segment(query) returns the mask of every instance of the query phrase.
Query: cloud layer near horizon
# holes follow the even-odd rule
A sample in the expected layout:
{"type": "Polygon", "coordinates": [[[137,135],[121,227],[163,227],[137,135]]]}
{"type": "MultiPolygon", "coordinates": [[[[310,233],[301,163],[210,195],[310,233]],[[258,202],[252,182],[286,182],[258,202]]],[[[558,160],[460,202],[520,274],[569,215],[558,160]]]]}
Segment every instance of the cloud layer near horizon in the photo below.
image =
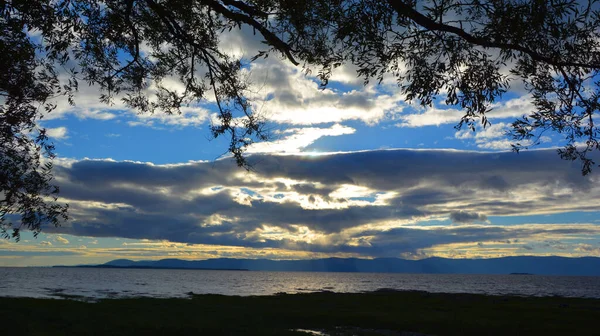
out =
{"type": "Polygon", "coordinates": [[[448,150],[386,150],[307,156],[254,155],[250,157],[255,169],[251,174],[241,170],[230,160],[169,165],[103,160],[85,160],[59,166],[57,172],[62,197],[70,203],[73,220],[59,229],[46,228],[46,231],[82,236],[161,240],[184,243],[335,253],[353,253],[366,256],[395,256],[420,253],[424,249],[463,244],[544,238],[558,240],[600,233],[600,227],[593,224],[499,226],[488,218],[496,216],[518,216],[599,210],[596,200],[600,194],[596,177],[581,177],[578,165],[560,160],[554,151],[533,151],[522,153],[483,153],[448,150]]]}

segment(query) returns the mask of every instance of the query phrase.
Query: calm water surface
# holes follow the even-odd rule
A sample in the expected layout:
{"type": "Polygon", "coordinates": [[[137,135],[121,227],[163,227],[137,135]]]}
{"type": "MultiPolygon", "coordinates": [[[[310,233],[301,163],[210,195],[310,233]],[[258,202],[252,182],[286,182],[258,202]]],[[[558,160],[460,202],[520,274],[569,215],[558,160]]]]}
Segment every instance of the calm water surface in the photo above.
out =
{"type": "Polygon", "coordinates": [[[600,277],[537,276],[533,275],[479,275],[431,274],[343,273],[280,272],[218,271],[196,270],[51,268],[0,268],[0,296],[55,298],[75,298],[90,299],[132,297],[187,297],[190,292],[201,294],[205,293],[231,295],[270,295],[281,292],[298,293],[322,291],[345,292],[355,292],[372,291],[383,288],[402,290],[418,290],[432,292],[461,293],[476,293],[496,295],[510,294],[530,296],[559,296],[600,298],[600,277]]]}

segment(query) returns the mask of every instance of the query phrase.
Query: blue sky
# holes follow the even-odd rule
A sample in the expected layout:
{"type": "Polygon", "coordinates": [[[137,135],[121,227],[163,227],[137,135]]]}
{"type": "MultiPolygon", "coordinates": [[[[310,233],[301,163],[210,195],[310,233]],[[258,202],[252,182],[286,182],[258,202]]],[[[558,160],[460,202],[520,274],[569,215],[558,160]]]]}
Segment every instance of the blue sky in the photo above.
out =
{"type": "MultiPolygon", "coordinates": [[[[238,257],[290,259],[328,257],[386,257],[423,258],[432,256],[470,258],[528,255],[600,256],[600,232],[598,172],[582,178],[578,163],[561,161],[554,149],[561,144],[558,135],[547,134],[536,148],[519,154],[510,152],[511,141],[503,134],[512,120],[533,110],[528,95],[517,81],[489,115],[492,126],[475,132],[454,129],[464,112],[437,102],[432,108],[406,103],[393,78],[364,86],[350,65],[337,69],[327,89],[320,89],[316,80],[277,56],[252,63],[245,69],[254,86],[251,94],[256,111],[267,120],[273,140],[253,145],[248,150],[256,171],[250,173],[236,167],[226,155],[227,139],[210,139],[209,124],[215,119],[215,107],[208,101],[184,109],[183,115],[140,115],[125,108],[118,100],[111,107],[98,103],[96,88],[81,87],[74,108],[60,101],[58,109],[42,120],[56,144],[56,175],[63,201],[70,204],[71,220],[58,228],[46,227],[36,240],[27,231],[20,242],[0,240],[0,265],[13,266],[102,263],[117,258],[137,259],[238,257]]],[[[251,55],[258,42],[245,32],[234,31],[222,44],[234,54],[251,55]]]]}

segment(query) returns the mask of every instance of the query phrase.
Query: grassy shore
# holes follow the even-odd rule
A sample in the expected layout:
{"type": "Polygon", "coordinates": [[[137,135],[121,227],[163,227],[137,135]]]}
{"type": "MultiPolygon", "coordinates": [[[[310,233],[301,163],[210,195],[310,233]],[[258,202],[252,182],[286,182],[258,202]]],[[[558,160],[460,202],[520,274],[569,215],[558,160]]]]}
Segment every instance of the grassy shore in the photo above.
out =
{"type": "Polygon", "coordinates": [[[472,295],[468,294],[432,294],[420,292],[380,292],[353,294],[324,293],[247,297],[211,295],[198,295],[188,299],[114,299],[91,303],[69,300],[10,298],[0,298],[0,314],[3,318],[2,335],[308,335],[294,329],[305,329],[322,331],[329,335],[416,335],[407,332],[433,335],[600,335],[600,300],[550,297],[545,298],[472,295]]]}

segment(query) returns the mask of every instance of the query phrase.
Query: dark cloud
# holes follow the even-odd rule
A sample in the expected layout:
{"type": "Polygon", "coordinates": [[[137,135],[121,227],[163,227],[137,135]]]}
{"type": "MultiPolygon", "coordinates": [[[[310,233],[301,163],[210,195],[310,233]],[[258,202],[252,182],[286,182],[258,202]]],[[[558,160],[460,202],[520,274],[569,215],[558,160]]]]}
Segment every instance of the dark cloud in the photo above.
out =
{"type": "Polygon", "coordinates": [[[324,187],[319,187],[312,183],[302,183],[290,186],[292,190],[302,194],[313,194],[321,196],[326,197],[336,189],[332,186],[324,187]]]}
{"type": "Polygon", "coordinates": [[[477,213],[472,213],[464,211],[460,211],[456,212],[451,212],[450,214],[450,218],[453,222],[458,223],[465,223],[482,222],[487,221],[487,217],[483,214],[477,213]]]}
{"type": "MultiPolygon", "coordinates": [[[[61,184],[61,195],[70,201],[73,220],[61,228],[46,230],[85,236],[160,239],[180,242],[259,247],[275,247],[316,251],[349,251],[371,255],[386,255],[455,242],[505,241],[546,233],[533,230],[523,232],[493,227],[474,229],[453,228],[445,231],[401,228],[391,230],[375,229],[381,223],[405,222],[431,218],[448,218],[459,224],[487,221],[487,216],[517,215],[600,209],[594,201],[599,195],[595,175],[582,177],[578,165],[559,160],[554,151],[534,151],[522,153],[483,153],[439,150],[435,151],[389,150],[313,156],[254,156],[249,159],[255,163],[255,173],[245,173],[230,160],[173,165],[156,165],[144,163],[84,160],[57,168],[57,176],[61,184]],[[308,243],[292,237],[298,234],[300,226],[322,235],[321,243],[308,243]],[[345,193],[349,186],[363,194],[345,193]],[[370,223],[368,234],[358,228],[370,223]],[[347,230],[353,228],[353,236],[348,236],[347,230]]],[[[552,234],[579,235],[580,229],[569,231],[553,230],[552,234]]]]}
{"type": "Polygon", "coordinates": [[[457,243],[471,243],[483,246],[480,240],[487,241],[494,241],[517,237],[530,237],[538,235],[551,235],[574,234],[582,235],[591,234],[597,234],[600,230],[590,230],[589,228],[571,229],[550,228],[546,229],[534,228],[488,227],[456,227],[429,229],[397,228],[381,232],[371,231],[360,233],[356,237],[375,235],[375,239],[371,239],[368,245],[358,246],[343,245],[328,249],[330,250],[359,253],[372,256],[396,256],[402,253],[418,253],[420,249],[429,248],[438,245],[457,243]]]}
{"type": "Polygon", "coordinates": [[[366,93],[361,91],[353,91],[343,95],[340,100],[340,107],[349,108],[354,107],[358,107],[364,109],[370,109],[375,107],[375,100],[366,93]]]}

